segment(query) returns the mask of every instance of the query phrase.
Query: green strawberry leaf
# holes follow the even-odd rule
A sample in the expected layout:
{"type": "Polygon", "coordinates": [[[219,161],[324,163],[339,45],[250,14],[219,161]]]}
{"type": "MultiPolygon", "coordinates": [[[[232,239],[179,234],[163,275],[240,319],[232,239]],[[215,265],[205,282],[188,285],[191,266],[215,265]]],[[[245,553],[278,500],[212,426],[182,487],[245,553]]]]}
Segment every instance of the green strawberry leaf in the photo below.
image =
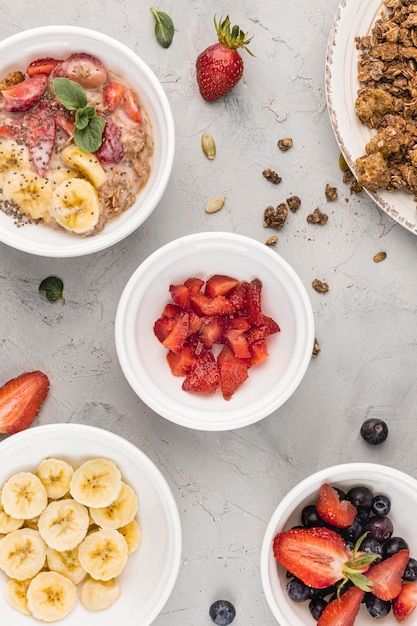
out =
{"type": "Polygon", "coordinates": [[[172,20],[170,16],[164,12],[158,11],[153,7],[151,7],[151,11],[155,18],[155,35],[158,42],[162,47],[167,48],[171,45],[173,39],[174,33],[174,25],[172,20]]]}

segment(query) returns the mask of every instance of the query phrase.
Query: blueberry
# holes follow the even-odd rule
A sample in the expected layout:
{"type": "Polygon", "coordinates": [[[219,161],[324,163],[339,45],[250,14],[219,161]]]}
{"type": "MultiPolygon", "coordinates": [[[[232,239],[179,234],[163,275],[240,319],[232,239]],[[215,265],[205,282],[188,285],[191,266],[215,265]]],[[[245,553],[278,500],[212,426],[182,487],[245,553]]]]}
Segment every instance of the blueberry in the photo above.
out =
{"type": "Polygon", "coordinates": [[[369,519],[366,525],[365,529],[369,534],[368,536],[377,540],[381,542],[386,541],[391,538],[393,531],[393,525],[390,519],[386,516],[381,517],[379,516],[374,516],[369,519]]]}
{"type": "Polygon", "coordinates": [[[303,602],[307,600],[312,598],[314,591],[311,587],[308,586],[299,579],[294,577],[287,585],[287,591],[289,598],[295,602],[303,602]]]}
{"type": "Polygon", "coordinates": [[[382,495],[376,495],[373,500],[371,506],[371,510],[375,515],[380,516],[384,516],[388,515],[391,509],[391,503],[390,499],[386,496],[382,495]]]}
{"type": "Polygon", "coordinates": [[[318,514],[317,510],[315,505],[308,505],[302,510],[301,517],[302,525],[306,528],[316,527],[319,526],[323,526],[323,521],[318,514]]]}
{"type": "Polygon", "coordinates": [[[226,600],[218,600],[213,602],[209,609],[209,614],[212,620],[216,625],[221,626],[226,626],[232,623],[235,617],[236,613],[235,609],[232,603],[226,600]]]}
{"type": "Polygon", "coordinates": [[[310,601],[309,606],[310,611],[313,618],[318,621],[323,611],[327,605],[328,603],[325,599],[319,596],[316,596],[310,601]]]}
{"type": "Polygon", "coordinates": [[[403,549],[408,549],[408,544],[403,538],[399,537],[392,537],[385,542],[383,548],[383,552],[384,558],[387,558],[398,552],[403,549]]]}
{"type": "Polygon", "coordinates": [[[363,439],[372,445],[376,445],[382,443],[387,439],[388,433],[388,426],[383,420],[375,418],[369,418],[362,424],[361,428],[360,433],[363,439]]]}
{"type": "Polygon", "coordinates": [[[403,579],[408,582],[413,581],[417,579],[417,560],[411,557],[408,563],[404,573],[403,579]]]}
{"type": "Polygon", "coordinates": [[[371,593],[367,593],[365,597],[365,604],[368,611],[371,616],[378,619],[384,618],[390,612],[391,608],[391,602],[381,600],[375,596],[371,593]]]}
{"type": "Polygon", "coordinates": [[[352,524],[349,527],[342,529],[341,533],[346,540],[349,540],[354,542],[365,532],[365,528],[363,522],[357,514],[352,524]]]}
{"type": "Polygon", "coordinates": [[[347,493],[348,498],[355,507],[368,509],[370,510],[374,496],[371,490],[368,487],[362,486],[351,488],[347,493]]]}
{"type": "MultiPolygon", "coordinates": [[[[383,554],[383,547],[381,543],[375,539],[368,536],[367,535],[360,545],[360,551],[371,553],[370,552],[380,555],[382,559],[383,554]]],[[[374,562],[378,562],[380,559],[378,559],[374,562]]]]}

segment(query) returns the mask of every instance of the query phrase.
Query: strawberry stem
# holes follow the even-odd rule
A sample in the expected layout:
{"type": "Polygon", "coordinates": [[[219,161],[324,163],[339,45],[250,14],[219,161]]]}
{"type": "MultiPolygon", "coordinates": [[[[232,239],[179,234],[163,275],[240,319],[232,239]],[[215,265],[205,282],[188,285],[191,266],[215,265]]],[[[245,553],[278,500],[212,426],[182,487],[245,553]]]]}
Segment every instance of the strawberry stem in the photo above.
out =
{"type": "Polygon", "coordinates": [[[218,23],[215,16],[214,19],[214,24],[217,34],[219,43],[226,48],[234,50],[242,46],[251,56],[255,56],[253,54],[247,46],[254,37],[248,37],[248,33],[246,33],[239,28],[239,26],[235,25],[231,28],[231,23],[228,15],[223,21],[222,17],[218,23]]]}
{"type": "Polygon", "coordinates": [[[343,578],[337,590],[337,596],[340,597],[340,592],[343,587],[348,581],[352,582],[355,586],[366,592],[372,591],[371,590],[373,583],[363,572],[367,571],[369,567],[376,559],[380,558],[379,554],[371,552],[364,552],[357,556],[360,546],[368,533],[364,533],[355,543],[351,559],[344,564],[342,571],[343,578]]]}

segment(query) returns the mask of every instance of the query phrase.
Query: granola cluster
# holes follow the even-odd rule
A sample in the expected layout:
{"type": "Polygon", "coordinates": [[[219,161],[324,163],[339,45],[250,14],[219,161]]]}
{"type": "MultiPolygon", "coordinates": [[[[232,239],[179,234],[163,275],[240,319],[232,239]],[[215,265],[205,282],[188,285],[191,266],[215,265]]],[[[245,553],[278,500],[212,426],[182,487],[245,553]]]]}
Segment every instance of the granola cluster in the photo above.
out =
{"type": "Polygon", "coordinates": [[[417,2],[413,0],[386,0],[385,5],[387,9],[375,23],[370,35],[355,38],[359,52],[358,75],[361,87],[358,91],[355,107],[356,114],[360,121],[375,132],[365,148],[365,154],[356,160],[356,171],[358,183],[371,191],[382,189],[390,190],[402,189],[415,195],[413,199],[417,200],[417,2]]]}

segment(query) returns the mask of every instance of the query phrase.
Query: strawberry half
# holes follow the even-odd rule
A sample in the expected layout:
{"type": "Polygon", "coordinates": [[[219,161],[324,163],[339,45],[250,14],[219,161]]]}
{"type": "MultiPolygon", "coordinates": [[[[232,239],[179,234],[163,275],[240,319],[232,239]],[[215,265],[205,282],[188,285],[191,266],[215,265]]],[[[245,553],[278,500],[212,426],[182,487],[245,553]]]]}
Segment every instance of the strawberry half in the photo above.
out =
{"type": "Polygon", "coordinates": [[[397,621],[400,622],[404,620],[413,612],[417,605],[417,585],[413,582],[410,582],[403,584],[400,593],[392,602],[393,613],[397,621]]]}
{"type": "Polygon", "coordinates": [[[218,43],[208,47],[196,59],[196,76],[201,96],[207,101],[215,101],[232,89],[239,81],[243,73],[244,66],[243,61],[237,49],[242,47],[253,56],[251,52],[247,47],[252,38],[248,38],[248,34],[244,32],[236,25],[231,28],[229,16],[217,23],[214,17],[214,23],[218,38],[218,43]]]}
{"type": "Polygon", "coordinates": [[[22,374],[15,378],[10,380],[0,388],[0,433],[12,434],[25,429],[31,424],[37,415],[47,395],[50,385],[48,377],[42,371],[35,371],[22,374]]]}
{"type": "Polygon", "coordinates": [[[279,533],[274,537],[273,546],[273,552],[276,560],[292,574],[303,581],[306,585],[316,588],[326,588],[340,581],[352,580],[356,586],[361,587],[365,592],[370,590],[369,579],[363,574],[368,570],[369,566],[379,555],[371,553],[361,553],[357,556],[356,550],[352,553],[346,546],[342,537],[335,531],[322,527],[314,527],[310,528],[296,528],[279,533]]]}
{"type": "Polygon", "coordinates": [[[353,626],[365,593],[364,591],[354,586],[352,586],[338,598],[330,602],[323,611],[317,623],[317,626],[353,626]]]}
{"type": "Polygon", "coordinates": [[[353,522],[357,513],[357,509],[350,501],[346,500],[340,501],[338,492],[326,482],[320,488],[316,508],[321,519],[327,523],[338,528],[348,528],[353,522]]]}
{"type": "Polygon", "coordinates": [[[381,600],[392,600],[400,594],[402,586],[402,577],[409,560],[409,549],[403,549],[384,560],[372,566],[366,574],[372,583],[371,592],[381,600]]]}

